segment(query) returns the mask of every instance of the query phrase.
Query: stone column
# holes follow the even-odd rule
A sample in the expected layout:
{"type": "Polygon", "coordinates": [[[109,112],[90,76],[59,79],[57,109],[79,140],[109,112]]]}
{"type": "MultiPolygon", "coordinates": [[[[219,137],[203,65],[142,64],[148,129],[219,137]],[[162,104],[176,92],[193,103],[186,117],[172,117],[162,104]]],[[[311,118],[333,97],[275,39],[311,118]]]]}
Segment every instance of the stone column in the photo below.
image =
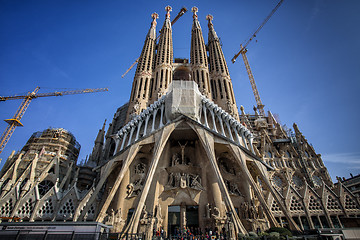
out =
{"type": "Polygon", "coordinates": [[[186,228],[187,223],[186,218],[186,207],[185,203],[182,203],[180,207],[180,227],[182,232],[184,228],[186,228]]]}

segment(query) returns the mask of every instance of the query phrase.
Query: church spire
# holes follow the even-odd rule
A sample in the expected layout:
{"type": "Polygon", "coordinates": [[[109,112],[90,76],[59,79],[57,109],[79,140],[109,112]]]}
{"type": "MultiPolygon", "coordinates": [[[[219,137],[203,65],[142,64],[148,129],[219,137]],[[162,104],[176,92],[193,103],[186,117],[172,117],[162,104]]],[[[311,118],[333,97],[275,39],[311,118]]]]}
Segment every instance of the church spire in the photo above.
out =
{"type": "Polygon", "coordinates": [[[207,55],[206,49],[200,24],[198,20],[197,11],[198,13],[198,8],[194,6],[192,9],[193,15],[193,21],[191,39],[191,50],[190,57],[192,69],[192,78],[198,85],[201,92],[206,96],[210,98],[210,90],[209,73],[207,55]]]}
{"type": "Polygon", "coordinates": [[[162,28],[160,32],[160,36],[155,64],[155,85],[154,83],[155,89],[151,101],[152,102],[156,100],[164,94],[172,80],[172,74],[173,52],[172,29],[171,25],[170,16],[170,12],[172,9],[169,5],[164,9],[166,10],[165,21],[162,28]]]}
{"type": "Polygon", "coordinates": [[[100,129],[94,143],[95,143],[91,156],[89,157],[89,161],[91,161],[95,163],[96,165],[100,165],[99,164],[102,159],[103,155],[103,147],[105,134],[106,118],[105,120],[102,129],[100,129]]]}
{"type": "Polygon", "coordinates": [[[235,100],[232,84],[226,61],[221,47],[219,39],[216,33],[212,22],[213,16],[209,14],[206,18],[208,21],[209,32],[208,41],[209,55],[210,77],[211,90],[213,101],[216,103],[222,108],[229,113],[238,120],[239,120],[238,112],[235,100]]]}
{"type": "Polygon", "coordinates": [[[151,26],[147,35],[145,41],[139,60],[135,74],[132,89],[127,116],[127,122],[134,116],[140,114],[140,112],[148,106],[149,99],[153,90],[153,80],[152,75],[155,56],[156,40],[156,29],[158,14],[154,12],[151,16],[153,20],[152,21],[151,26]]]}

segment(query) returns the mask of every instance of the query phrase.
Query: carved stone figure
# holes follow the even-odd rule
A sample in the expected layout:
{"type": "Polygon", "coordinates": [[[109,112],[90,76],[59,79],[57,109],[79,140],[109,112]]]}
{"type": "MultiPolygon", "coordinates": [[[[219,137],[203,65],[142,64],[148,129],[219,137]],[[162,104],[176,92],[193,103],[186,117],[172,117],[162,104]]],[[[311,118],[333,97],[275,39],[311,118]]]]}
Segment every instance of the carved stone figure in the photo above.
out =
{"type": "Polygon", "coordinates": [[[144,220],[147,219],[148,215],[147,210],[146,212],[146,207],[145,204],[142,210],[140,219],[144,220]]]}
{"type": "Polygon", "coordinates": [[[205,213],[206,215],[205,216],[206,218],[210,218],[211,212],[211,206],[208,202],[205,206],[205,213]]]}
{"type": "Polygon", "coordinates": [[[213,211],[212,216],[215,218],[220,218],[220,210],[216,207],[214,207],[212,213],[213,211]]]}
{"type": "Polygon", "coordinates": [[[187,142],[183,145],[182,146],[180,142],[178,142],[179,145],[181,149],[181,160],[182,164],[186,164],[185,157],[185,148],[188,142],[187,142]]]}
{"type": "Polygon", "coordinates": [[[168,181],[167,185],[171,187],[174,187],[175,185],[174,177],[174,173],[170,172],[172,173],[169,174],[168,181]]]}
{"type": "Polygon", "coordinates": [[[238,188],[237,184],[235,183],[230,182],[230,191],[234,194],[241,196],[242,196],[242,195],[239,189],[238,188]]]}
{"type": "MultiPolygon", "coordinates": [[[[116,210],[115,214],[113,220],[114,218],[114,222],[112,223],[120,223],[122,221],[121,212],[121,208],[120,208],[116,210]]],[[[112,210],[113,212],[114,214],[114,210],[112,210]]]]}
{"type": "Polygon", "coordinates": [[[248,202],[244,202],[241,204],[242,214],[242,215],[244,219],[248,219],[249,217],[249,206],[248,202]]]}
{"type": "Polygon", "coordinates": [[[172,155],[172,157],[171,166],[175,166],[176,165],[181,164],[181,161],[178,154],[176,153],[172,155]]]}
{"type": "Polygon", "coordinates": [[[249,209],[249,218],[254,219],[258,218],[257,217],[257,213],[254,205],[251,205],[249,209]]]}
{"type": "Polygon", "coordinates": [[[198,190],[203,190],[203,188],[201,184],[201,180],[199,176],[200,175],[193,175],[191,180],[191,184],[190,187],[198,190]]]}
{"type": "Polygon", "coordinates": [[[127,192],[125,193],[127,193],[127,197],[131,197],[132,194],[134,190],[134,187],[132,183],[131,183],[129,184],[128,184],[126,188],[127,188],[127,192]]]}
{"type": "Polygon", "coordinates": [[[108,225],[113,225],[115,217],[115,213],[113,209],[111,209],[110,212],[109,211],[104,219],[104,223],[108,225]]]}
{"type": "Polygon", "coordinates": [[[174,183],[175,187],[179,187],[180,186],[181,174],[179,173],[175,173],[174,180],[175,178],[175,185],[174,183]]]}
{"type": "Polygon", "coordinates": [[[146,169],[146,165],[143,163],[138,163],[135,167],[135,173],[138,174],[144,174],[146,169]]]}
{"type": "Polygon", "coordinates": [[[230,100],[227,100],[226,104],[227,103],[228,112],[232,115],[234,115],[234,107],[230,100]]]}
{"type": "Polygon", "coordinates": [[[180,179],[180,187],[182,188],[186,188],[187,186],[187,177],[183,172],[180,179]]]}

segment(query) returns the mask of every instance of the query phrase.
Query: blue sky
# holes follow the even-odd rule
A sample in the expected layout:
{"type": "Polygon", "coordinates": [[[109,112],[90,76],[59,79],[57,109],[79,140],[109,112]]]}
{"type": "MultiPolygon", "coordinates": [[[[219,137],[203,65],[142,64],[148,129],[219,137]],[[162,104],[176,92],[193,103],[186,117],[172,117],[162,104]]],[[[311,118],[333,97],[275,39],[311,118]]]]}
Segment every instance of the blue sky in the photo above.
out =
{"type": "MultiPolygon", "coordinates": [[[[214,16],[214,27],[222,41],[224,54],[228,62],[238,106],[244,105],[246,112],[251,112],[255,101],[241,57],[234,65],[230,60],[239,49],[239,45],[249,37],[278,2],[271,0],[176,1],[172,0],[146,1],[90,1],[20,1],[0,0],[0,97],[29,92],[39,85],[42,92],[87,88],[108,87],[110,91],[106,93],[86,94],[34,99],[22,120],[24,127],[18,127],[0,157],[3,163],[12,150],[20,150],[32,133],[51,127],[62,127],[72,132],[82,146],[79,161],[91,152],[95,138],[105,119],[110,122],[117,108],[128,101],[135,68],[122,80],[121,76],[140,54],[151,20],[150,13],[159,12],[158,31],[163,24],[165,13],[164,8],[167,4],[173,7],[172,18],[176,16],[181,7],[185,6],[190,10],[195,4],[199,9],[198,14],[206,43],[208,31],[205,16],[210,13],[214,16]]],[[[249,46],[247,55],[265,108],[279,115],[281,123],[290,127],[295,122],[318,153],[322,154],[323,159],[333,179],[337,176],[347,176],[360,173],[360,135],[358,100],[360,85],[360,31],[358,25],[360,21],[360,1],[312,0],[286,0],[249,46]]],[[[190,58],[191,12],[187,12],[173,27],[174,57],[190,58]]],[[[14,100],[0,103],[0,119],[6,119],[13,116],[22,101],[14,100]]],[[[0,131],[5,131],[6,123],[1,122],[0,131]]]]}

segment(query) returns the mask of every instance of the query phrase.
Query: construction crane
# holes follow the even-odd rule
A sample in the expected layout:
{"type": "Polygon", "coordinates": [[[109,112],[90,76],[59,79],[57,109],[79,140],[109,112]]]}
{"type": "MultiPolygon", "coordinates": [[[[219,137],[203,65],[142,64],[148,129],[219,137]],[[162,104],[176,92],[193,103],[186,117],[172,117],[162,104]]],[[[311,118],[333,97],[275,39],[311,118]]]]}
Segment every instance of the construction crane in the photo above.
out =
{"type": "MultiPolygon", "coordinates": [[[[186,7],[182,7],[176,17],[172,20],[171,25],[175,25],[173,24],[182,16],[187,12],[187,8],[186,7]]],[[[127,73],[138,63],[139,59],[138,57],[135,61],[126,71],[121,77],[124,78],[127,73]]],[[[161,34],[159,34],[156,39],[157,40],[158,40],[161,34]]]]}
{"type": "Polygon", "coordinates": [[[68,91],[54,92],[48,93],[37,93],[41,87],[35,87],[34,91],[30,92],[26,95],[3,96],[0,96],[0,101],[3,101],[19,99],[24,99],[17,111],[12,118],[3,120],[9,124],[3,133],[0,138],[0,155],[5,147],[11,136],[17,126],[24,126],[20,121],[28,107],[31,101],[36,98],[43,97],[57,96],[70,95],[87,93],[91,93],[108,91],[108,88],[85,89],[68,91]]]}
{"type": "Polygon", "coordinates": [[[237,58],[241,53],[246,68],[255,98],[257,104],[257,108],[259,111],[260,115],[265,116],[264,107],[260,98],[260,97],[250,66],[246,55],[247,49],[246,49],[249,43],[255,38],[258,33],[268,21],[271,17],[277,10],[280,6],[284,0],[280,0],[276,6],[271,12],[257,29],[245,43],[240,45],[240,51],[231,59],[232,63],[236,63],[235,62],[237,58]]]}

